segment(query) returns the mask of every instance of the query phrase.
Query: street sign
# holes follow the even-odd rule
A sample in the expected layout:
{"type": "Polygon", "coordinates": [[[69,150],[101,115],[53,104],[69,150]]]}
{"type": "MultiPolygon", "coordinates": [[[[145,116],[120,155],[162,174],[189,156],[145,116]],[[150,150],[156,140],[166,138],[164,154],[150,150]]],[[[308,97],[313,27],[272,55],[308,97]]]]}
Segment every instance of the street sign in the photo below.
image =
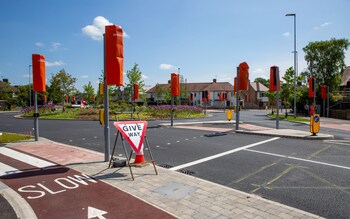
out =
{"type": "Polygon", "coordinates": [[[147,121],[123,121],[119,122],[114,122],[114,125],[123,136],[129,143],[133,150],[137,153],[141,151],[143,146],[143,143],[147,128],[147,121]]]}

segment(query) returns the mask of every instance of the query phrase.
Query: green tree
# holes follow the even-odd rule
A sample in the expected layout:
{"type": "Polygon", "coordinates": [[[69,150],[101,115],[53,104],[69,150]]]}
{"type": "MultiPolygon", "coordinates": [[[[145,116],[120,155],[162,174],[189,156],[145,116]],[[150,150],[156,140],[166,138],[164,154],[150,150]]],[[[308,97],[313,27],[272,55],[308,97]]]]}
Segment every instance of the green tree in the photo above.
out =
{"type": "Polygon", "coordinates": [[[10,84],[11,83],[7,83],[2,89],[0,93],[0,100],[5,100],[7,105],[7,109],[9,110],[11,109],[11,105],[15,104],[16,102],[15,98],[14,97],[13,89],[10,84]]]}
{"type": "Polygon", "coordinates": [[[74,83],[75,84],[77,80],[77,79],[73,77],[69,74],[63,69],[58,72],[59,73],[53,74],[52,75],[50,81],[50,85],[48,89],[49,96],[49,100],[51,100],[55,103],[62,102],[63,104],[64,100],[64,96],[68,95],[69,96],[73,94],[76,90],[74,83]]]}
{"type": "Polygon", "coordinates": [[[180,103],[181,105],[181,100],[186,99],[185,103],[186,101],[187,103],[187,88],[185,84],[185,80],[183,75],[180,75],[180,103]]]}
{"type": "Polygon", "coordinates": [[[338,39],[332,38],[331,40],[325,41],[320,41],[310,42],[306,47],[302,48],[305,53],[305,59],[307,62],[308,67],[307,71],[302,73],[308,78],[311,76],[315,76],[318,83],[327,85],[333,90],[339,87],[340,81],[339,75],[344,70],[346,66],[344,61],[345,57],[345,53],[348,48],[350,44],[348,39],[338,39]]]}
{"type": "Polygon", "coordinates": [[[94,95],[95,90],[94,89],[90,81],[89,81],[87,85],[83,85],[84,93],[85,93],[87,98],[87,102],[90,103],[92,102],[92,98],[94,95]]]}
{"type": "Polygon", "coordinates": [[[139,90],[140,94],[139,96],[142,100],[143,98],[144,104],[146,101],[146,95],[145,84],[142,78],[142,73],[138,67],[138,64],[135,63],[132,69],[128,70],[126,74],[127,78],[128,78],[129,82],[126,86],[127,91],[131,91],[133,88],[133,86],[136,82],[139,86],[139,90]]]}
{"type": "Polygon", "coordinates": [[[294,72],[293,67],[291,67],[287,69],[283,77],[281,78],[286,82],[281,85],[281,91],[280,96],[281,94],[281,99],[285,101],[284,102],[285,107],[290,106],[294,104],[294,94],[293,96],[294,88],[294,72]]]}
{"type": "Polygon", "coordinates": [[[155,87],[155,91],[154,95],[156,98],[157,105],[159,104],[159,100],[164,98],[164,91],[162,87],[161,87],[159,83],[157,83],[155,87]]]}
{"type": "Polygon", "coordinates": [[[261,77],[259,77],[255,79],[254,82],[258,82],[262,84],[268,88],[269,88],[270,83],[269,79],[265,79],[261,77]]]}
{"type": "Polygon", "coordinates": [[[30,104],[30,99],[29,90],[31,87],[31,85],[24,85],[22,86],[18,86],[18,88],[16,92],[16,101],[17,105],[22,107],[29,106],[30,104]]]}

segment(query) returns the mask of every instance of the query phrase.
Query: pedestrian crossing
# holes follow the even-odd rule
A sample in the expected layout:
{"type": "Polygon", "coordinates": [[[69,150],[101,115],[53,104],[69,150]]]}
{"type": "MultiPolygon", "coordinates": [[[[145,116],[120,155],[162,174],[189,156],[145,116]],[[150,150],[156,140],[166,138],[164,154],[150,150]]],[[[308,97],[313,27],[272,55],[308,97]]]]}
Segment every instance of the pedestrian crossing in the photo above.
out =
{"type": "Polygon", "coordinates": [[[0,164],[0,177],[3,176],[19,173],[23,172],[23,163],[29,167],[44,168],[48,167],[57,166],[57,164],[38,158],[6,147],[0,147],[0,153],[1,157],[0,164]]]}

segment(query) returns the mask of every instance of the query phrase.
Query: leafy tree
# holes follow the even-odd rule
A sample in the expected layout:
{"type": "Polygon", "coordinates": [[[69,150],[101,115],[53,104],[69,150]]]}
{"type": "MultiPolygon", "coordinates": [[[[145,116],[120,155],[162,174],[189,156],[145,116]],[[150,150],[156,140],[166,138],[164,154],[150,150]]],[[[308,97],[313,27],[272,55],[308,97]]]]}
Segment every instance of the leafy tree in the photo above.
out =
{"type": "Polygon", "coordinates": [[[154,95],[156,98],[157,106],[159,102],[159,99],[163,99],[164,97],[164,93],[165,95],[164,91],[160,85],[160,84],[157,83],[155,87],[155,91],[154,95]]]}
{"type": "Polygon", "coordinates": [[[144,104],[146,101],[146,95],[145,84],[142,78],[142,73],[138,67],[138,64],[135,63],[132,69],[127,71],[126,75],[129,81],[129,82],[126,86],[126,90],[129,91],[133,90],[133,86],[136,82],[139,86],[140,98],[144,100],[144,104]]]}
{"type": "Polygon", "coordinates": [[[21,86],[18,86],[18,88],[16,94],[16,102],[18,106],[23,106],[21,107],[29,106],[30,104],[30,99],[29,90],[31,87],[31,85],[25,85],[21,86]]]}
{"type": "Polygon", "coordinates": [[[10,84],[11,83],[7,83],[2,89],[0,93],[0,100],[5,100],[7,104],[7,108],[10,110],[11,109],[11,105],[16,103],[13,93],[13,89],[10,84]]]}
{"type": "Polygon", "coordinates": [[[345,57],[345,53],[348,48],[350,44],[348,39],[338,39],[332,38],[331,40],[325,41],[319,41],[311,42],[305,47],[303,49],[305,53],[305,59],[308,65],[308,70],[302,74],[308,78],[311,76],[315,76],[318,83],[329,85],[331,89],[335,89],[339,86],[340,82],[339,74],[344,70],[346,66],[344,61],[345,57]]]}
{"type": "Polygon", "coordinates": [[[89,81],[87,85],[83,85],[84,93],[86,94],[87,98],[87,102],[92,102],[92,97],[94,96],[94,92],[95,92],[93,87],[90,81],[89,81]]]}
{"type": "Polygon", "coordinates": [[[258,82],[263,84],[265,86],[269,88],[270,83],[269,79],[265,79],[261,77],[259,77],[255,79],[254,82],[258,82]]]}
{"type": "Polygon", "coordinates": [[[281,94],[281,99],[285,101],[284,102],[285,107],[290,106],[294,104],[294,72],[293,67],[291,67],[287,69],[283,77],[281,78],[286,82],[281,85],[281,91],[280,96],[281,94]]]}
{"type": "Polygon", "coordinates": [[[180,105],[181,103],[181,99],[188,99],[186,98],[187,96],[187,88],[185,84],[185,80],[183,75],[180,75],[180,105]]]}
{"type": "Polygon", "coordinates": [[[50,85],[48,89],[49,97],[50,101],[51,100],[55,103],[62,102],[63,104],[64,100],[64,96],[67,95],[72,95],[76,90],[75,86],[73,85],[76,83],[77,79],[73,77],[69,74],[63,69],[58,72],[59,73],[53,74],[52,75],[50,81],[50,85]]]}

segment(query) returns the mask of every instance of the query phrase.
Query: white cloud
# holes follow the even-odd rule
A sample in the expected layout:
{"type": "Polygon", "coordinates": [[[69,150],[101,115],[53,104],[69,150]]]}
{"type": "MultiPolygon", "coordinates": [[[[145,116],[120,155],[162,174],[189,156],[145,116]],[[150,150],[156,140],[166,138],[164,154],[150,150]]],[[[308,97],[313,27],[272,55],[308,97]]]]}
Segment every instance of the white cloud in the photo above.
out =
{"type": "Polygon", "coordinates": [[[81,75],[80,78],[85,79],[86,79],[90,76],[86,75],[81,75]]]}
{"type": "Polygon", "coordinates": [[[61,61],[57,61],[51,62],[45,61],[46,63],[46,67],[52,67],[65,65],[65,63],[61,61]]]}
{"type": "Polygon", "coordinates": [[[143,80],[144,79],[148,79],[149,77],[143,74],[142,75],[143,80]]]}
{"type": "Polygon", "coordinates": [[[51,50],[56,50],[60,49],[61,45],[62,44],[58,42],[54,42],[51,44],[52,46],[51,50]]]}
{"type": "Polygon", "coordinates": [[[288,37],[290,36],[290,32],[286,32],[282,34],[283,36],[288,37]]]}
{"type": "Polygon", "coordinates": [[[325,22],[321,24],[322,25],[316,26],[314,28],[314,30],[317,30],[331,25],[333,23],[331,22],[325,22]]]}
{"type": "MultiPolygon", "coordinates": [[[[82,32],[86,35],[94,40],[98,40],[98,41],[103,39],[103,35],[105,31],[105,26],[110,25],[114,25],[109,20],[102,16],[98,16],[94,18],[93,23],[92,25],[88,25],[82,28],[82,32]]],[[[129,36],[124,30],[123,33],[124,38],[128,38],[129,36]]]]}
{"type": "Polygon", "coordinates": [[[34,44],[38,47],[44,47],[45,46],[44,43],[41,42],[37,42],[34,44]]]}
{"type": "Polygon", "coordinates": [[[252,73],[255,74],[263,74],[264,72],[265,71],[261,68],[260,68],[253,70],[252,73]]]}
{"type": "Polygon", "coordinates": [[[170,64],[160,64],[160,69],[163,70],[173,70],[177,69],[177,67],[170,64]]]}

